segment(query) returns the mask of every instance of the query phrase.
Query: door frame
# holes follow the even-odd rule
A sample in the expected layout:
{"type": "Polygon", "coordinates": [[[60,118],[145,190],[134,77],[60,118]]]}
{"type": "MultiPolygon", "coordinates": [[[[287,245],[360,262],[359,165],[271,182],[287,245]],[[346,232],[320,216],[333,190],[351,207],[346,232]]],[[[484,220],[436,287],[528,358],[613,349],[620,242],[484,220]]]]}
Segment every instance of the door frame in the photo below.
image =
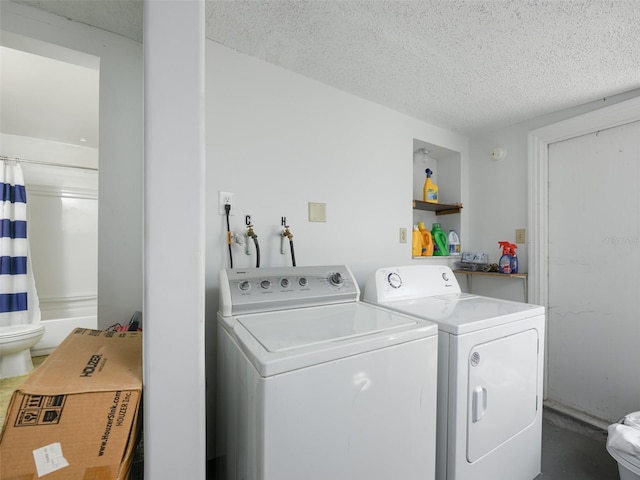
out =
{"type": "MultiPolygon", "coordinates": [[[[640,120],[640,96],[634,98],[530,131],[528,137],[528,227],[530,243],[528,262],[529,266],[528,279],[529,302],[544,306],[548,312],[548,245],[549,241],[548,222],[548,210],[549,206],[548,193],[548,148],[550,144],[633,122],[640,120]]],[[[546,398],[548,377],[548,350],[545,346],[544,398],[546,398]]],[[[545,326],[545,345],[548,345],[548,325],[545,326]]],[[[545,320],[548,322],[548,313],[545,320]]]]}

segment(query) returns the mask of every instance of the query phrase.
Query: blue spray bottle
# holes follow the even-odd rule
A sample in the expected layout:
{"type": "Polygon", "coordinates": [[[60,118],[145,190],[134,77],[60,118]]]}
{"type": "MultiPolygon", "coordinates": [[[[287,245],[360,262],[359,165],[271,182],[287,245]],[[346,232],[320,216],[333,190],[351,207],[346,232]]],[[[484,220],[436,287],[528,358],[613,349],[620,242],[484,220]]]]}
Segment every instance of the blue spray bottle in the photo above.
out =
{"type": "Polygon", "coordinates": [[[512,274],[518,273],[518,260],[516,252],[517,247],[518,248],[516,244],[510,244],[510,251],[511,257],[510,261],[511,271],[512,274]]]}

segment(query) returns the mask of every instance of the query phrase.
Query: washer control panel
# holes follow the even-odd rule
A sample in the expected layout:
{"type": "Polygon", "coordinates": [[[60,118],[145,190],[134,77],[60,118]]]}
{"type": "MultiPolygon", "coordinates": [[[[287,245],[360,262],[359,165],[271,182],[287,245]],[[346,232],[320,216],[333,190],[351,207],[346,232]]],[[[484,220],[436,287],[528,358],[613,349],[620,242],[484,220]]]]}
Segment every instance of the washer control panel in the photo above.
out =
{"type": "Polygon", "coordinates": [[[223,316],[244,313],[253,313],[302,307],[359,301],[360,291],[352,272],[344,265],[332,266],[288,267],[262,268],[227,269],[220,271],[220,311],[223,316]]]}

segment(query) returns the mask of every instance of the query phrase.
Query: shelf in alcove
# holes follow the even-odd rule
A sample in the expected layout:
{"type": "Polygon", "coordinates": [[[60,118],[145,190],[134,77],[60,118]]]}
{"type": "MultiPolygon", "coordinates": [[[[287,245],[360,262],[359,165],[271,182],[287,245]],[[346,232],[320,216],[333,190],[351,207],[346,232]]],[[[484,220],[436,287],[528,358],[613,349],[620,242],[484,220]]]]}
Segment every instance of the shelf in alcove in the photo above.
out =
{"type": "Polygon", "coordinates": [[[460,213],[462,207],[461,203],[452,204],[430,203],[417,200],[413,200],[413,208],[418,210],[431,211],[435,212],[436,215],[444,215],[451,214],[460,213]]]}
{"type": "Polygon", "coordinates": [[[474,276],[482,277],[480,276],[490,277],[513,278],[522,280],[523,284],[524,298],[524,302],[528,302],[528,273],[506,274],[495,272],[487,272],[467,270],[455,269],[452,271],[456,274],[463,274],[467,276],[467,280],[469,289],[471,292],[471,278],[474,276]]]}

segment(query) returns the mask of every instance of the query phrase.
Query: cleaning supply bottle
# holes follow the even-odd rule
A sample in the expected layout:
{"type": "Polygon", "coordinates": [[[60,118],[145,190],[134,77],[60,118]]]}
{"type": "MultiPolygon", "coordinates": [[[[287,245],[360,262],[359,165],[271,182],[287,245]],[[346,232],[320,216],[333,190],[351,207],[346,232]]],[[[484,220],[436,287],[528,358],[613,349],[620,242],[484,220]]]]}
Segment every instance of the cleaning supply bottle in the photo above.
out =
{"type": "Polygon", "coordinates": [[[422,241],[421,234],[419,230],[417,225],[414,224],[412,234],[412,257],[421,256],[422,252],[422,241]]]}
{"type": "Polygon", "coordinates": [[[513,274],[518,273],[518,260],[516,252],[517,247],[518,248],[516,244],[511,244],[511,261],[510,259],[511,273],[513,274]]]}
{"type": "Polygon", "coordinates": [[[449,247],[449,255],[456,256],[460,255],[461,251],[459,238],[455,230],[451,229],[450,228],[448,237],[449,247]]]}
{"type": "Polygon", "coordinates": [[[433,256],[448,256],[449,252],[448,247],[448,240],[447,235],[441,228],[440,223],[433,223],[431,233],[433,239],[434,249],[433,256]]]}
{"type": "Polygon", "coordinates": [[[502,241],[498,242],[498,243],[502,249],[502,255],[500,258],[498,265],[500,274],[501,273],[509,274],[513,272],[511,272],[511,242],[502,241]]]}
{"type": "Polygon", "coordinates": [[[432,256],[434,251],[434,245],[431,233],[430,231],[426,229],[424,222],[418,222],[418,228],[420,232],[422,240],[422,249],[421,256],[432,256]]]}
{"type": "Polygon", "coordinates": [[[430,203],[438,203],[438,186],[433,183],[430,176],[434,173],[428,168],[425,170],[426,176],[425,182],[423,188],[423,201],[430,203]]]}

